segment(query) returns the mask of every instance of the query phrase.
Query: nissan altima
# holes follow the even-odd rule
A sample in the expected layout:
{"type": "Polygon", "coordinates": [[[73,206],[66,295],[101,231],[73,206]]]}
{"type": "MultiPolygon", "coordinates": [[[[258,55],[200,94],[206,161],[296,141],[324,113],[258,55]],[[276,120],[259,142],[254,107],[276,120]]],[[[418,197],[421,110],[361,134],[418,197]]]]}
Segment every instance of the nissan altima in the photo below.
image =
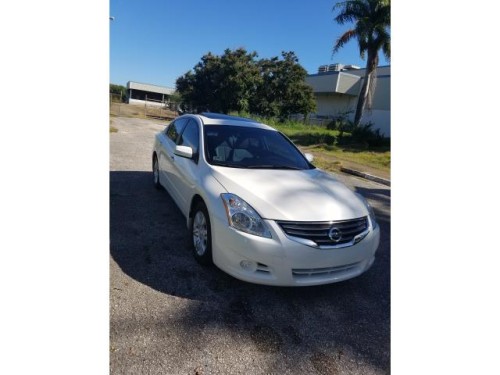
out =
{"type": "Polygon", "coordinates": [[[192,254],[198,262],[205,265],[213,263],[220,269],[238,279],[253,283],[282,286],[305,286],[332,283],[356,277],[370,268],[374,261],[380,238],[380,230],[372,209],[364,198],[345,186],[330,174],[312,165],[313,155],[303,153],[282,133],[271,127],[246,118],[210,113],[184,115],[177,118],[155,136],[152,158],[154,185],[167,190],[185,217],[192,241],[192,254]]]}

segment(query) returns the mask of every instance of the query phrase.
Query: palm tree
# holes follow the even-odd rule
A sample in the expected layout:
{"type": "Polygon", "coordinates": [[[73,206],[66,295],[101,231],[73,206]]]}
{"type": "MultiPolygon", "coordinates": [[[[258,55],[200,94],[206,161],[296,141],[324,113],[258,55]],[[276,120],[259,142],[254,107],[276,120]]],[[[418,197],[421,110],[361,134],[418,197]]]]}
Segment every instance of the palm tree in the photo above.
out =
{"type": "Polygon", "coordinates": [[[354,121],[355,126],[359,125],[365,106],[371,107],[371,100],[374,89],[375,79],[375,74],[379,61],[379,51],[381,50],[387,59],[390,60],[390,0],[347,0],[349,1],[339,2],[333,7],[333,11],[339,11],[339,13],[334,19],[338,24],[342,25],[347,22],[354,23],[354,28],[348,30],[336,40],[333,50],[333,55],[352,39],[357,39],[361,58],[364,60],[366,53],[368,57],[366,65],[366,71],[358,101],[354,121]]]}

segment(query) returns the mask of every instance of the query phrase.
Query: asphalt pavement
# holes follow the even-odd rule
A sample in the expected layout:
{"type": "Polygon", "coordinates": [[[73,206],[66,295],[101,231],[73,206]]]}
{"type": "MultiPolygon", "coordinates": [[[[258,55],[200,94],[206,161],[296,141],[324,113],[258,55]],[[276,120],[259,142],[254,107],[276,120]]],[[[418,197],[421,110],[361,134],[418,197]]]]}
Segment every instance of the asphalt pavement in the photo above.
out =
{"type": "Polygon", "coordinates": [[[201,267],[190,254],[190,240],[184,218],[166,191],[155,189],[152,182],[151,155],[154,134],[166,126],[159,121],[116,117],[111,120],[118,131],[110,134],[110,370],[114,374],[384,374],[390,373],[390,188],[386,185],[346,174],[335,174],[346,184],[366,197],[374,208],[381,228],[381,241],[375,262],[371,269],[359,277],[340,283],[316,287],[289,288],[254,285],[236,280],[214,267],[201,267]]]}

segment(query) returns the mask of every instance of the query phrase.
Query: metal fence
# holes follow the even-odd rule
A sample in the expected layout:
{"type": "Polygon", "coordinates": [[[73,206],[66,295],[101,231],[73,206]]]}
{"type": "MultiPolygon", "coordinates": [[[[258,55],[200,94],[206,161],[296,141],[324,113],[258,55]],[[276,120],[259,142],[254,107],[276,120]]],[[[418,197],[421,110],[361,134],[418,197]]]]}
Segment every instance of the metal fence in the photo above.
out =
{"type": "Polygon", "coordinates": [[[149,100],[144,101],[144,113],[145,117],[152,117],[165,119],[169,119],[177,115],[177,103],[173,102],[163,102],[155,100],[151,100],[147,99],[149,100]]]}

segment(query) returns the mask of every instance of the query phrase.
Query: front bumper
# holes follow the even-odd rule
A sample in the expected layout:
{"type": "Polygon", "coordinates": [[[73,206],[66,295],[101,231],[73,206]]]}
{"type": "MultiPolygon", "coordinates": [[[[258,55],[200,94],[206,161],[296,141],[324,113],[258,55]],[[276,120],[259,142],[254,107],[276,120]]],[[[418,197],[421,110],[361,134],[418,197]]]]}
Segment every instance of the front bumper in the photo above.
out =
{"type": "Polygon", "coordinates": [[[272,238],[265,238],[252,235],[236,230],[228,225],[227,221],[222,217],[212,219],[212,242],[213,260],[217,267],[236,278],[253,283],[280,286],[305,286],[326,284],[346,280],[357,276],[368,270],[373,263],[380,239],[380,231],[379,226],[372,228],[366,237],[358,243],[352,246],[338,249],[320,249],[307,246],[289,239],[274,220],[265,220],[272,234],[272,238]]]}

